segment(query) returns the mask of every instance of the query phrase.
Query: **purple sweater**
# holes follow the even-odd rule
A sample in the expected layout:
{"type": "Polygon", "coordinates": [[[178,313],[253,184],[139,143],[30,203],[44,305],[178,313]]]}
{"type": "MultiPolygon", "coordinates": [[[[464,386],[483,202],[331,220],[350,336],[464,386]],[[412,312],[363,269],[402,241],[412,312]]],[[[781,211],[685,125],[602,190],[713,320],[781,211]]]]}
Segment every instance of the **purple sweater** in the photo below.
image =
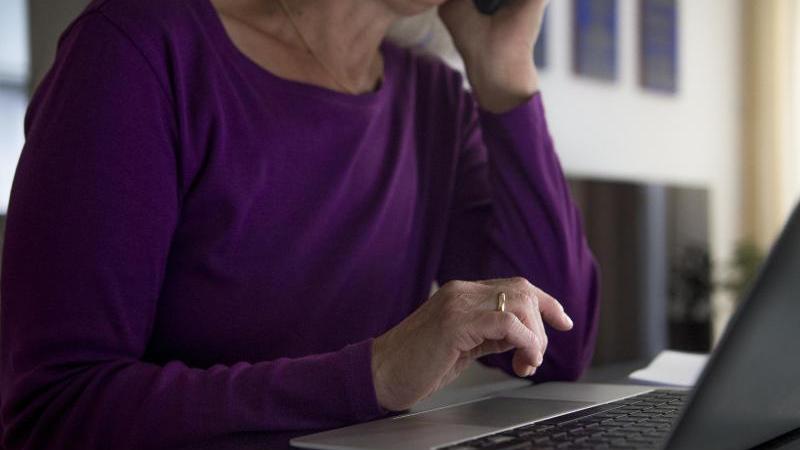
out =
{"type": "MultiPolygon", "coordinates": [[[[428,298],[431,283],[522,275],[560,300],[576,324],[571,333],[548,330],[551,344],[534,381],[577,379],[590,361],[598,319],[597,272],[547,130],[540,96],[501,116],[482,111],[462,86],[462,76],[438,62],[385,43],[385,80],[378,92],[352,96],[276,77],[257,66],[234,47],[208,0],[96,0],[63,35],[54,66],[32,100],[25,126],[27,139],[12,188],[2,268],[2,439],[8,449],[139,449],[184,447],[255,431],[283,443],[292,435],[377,418],[385,414],[376,401],[370,366],[372,339],[400,322],[428,298]]],[[[510,353],[484,359],[510,372],[510,353]]]]}

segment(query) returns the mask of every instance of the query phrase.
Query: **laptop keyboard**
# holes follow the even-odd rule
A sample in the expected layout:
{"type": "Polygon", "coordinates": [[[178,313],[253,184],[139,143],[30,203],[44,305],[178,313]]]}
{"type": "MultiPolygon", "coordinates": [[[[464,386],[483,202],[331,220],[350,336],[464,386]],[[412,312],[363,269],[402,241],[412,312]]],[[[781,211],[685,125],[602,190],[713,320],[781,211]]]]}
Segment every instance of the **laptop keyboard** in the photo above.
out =
{"type": "Polygon", "coordinates": [[[563,415],[532,424],[505,431],[492,435],[441,448],[439,450],[478,450],[601,449],[645,449],[658,448],[663,444],[687,397],[688,391],[656,390],[641,395],[563,415]]]}

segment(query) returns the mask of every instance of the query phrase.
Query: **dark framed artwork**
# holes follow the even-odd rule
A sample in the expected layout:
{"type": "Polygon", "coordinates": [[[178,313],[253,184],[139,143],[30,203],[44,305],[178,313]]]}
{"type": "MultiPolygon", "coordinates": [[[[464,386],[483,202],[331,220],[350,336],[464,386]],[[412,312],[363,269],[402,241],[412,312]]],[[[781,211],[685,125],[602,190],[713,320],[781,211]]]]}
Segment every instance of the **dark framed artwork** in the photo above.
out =
{"type": "Polygon", "coordinates": [[[549,57],[547,49],[548,35],[548,15],[546,12],[542,20],[540,33],[534,49],[534,62],[537,68],[542,69],[547,67],[549,57]]]}
{"type": "Polygon", "coordinates": [[[602,80],[615,81],[618,75],[618,22],[617,15],[618,9],[617,0],[574,0],[573,9],[574,43],[573,66],[575,72],[580,75],[602,80]]]}
{"type": "Polygon", "coordinates": [[[678,12],[677,0],[640,0],[640,84],[647,89],[667,93],[676,93],[678,89],[678,59],[679,55],[678,34],[678,12]]]}

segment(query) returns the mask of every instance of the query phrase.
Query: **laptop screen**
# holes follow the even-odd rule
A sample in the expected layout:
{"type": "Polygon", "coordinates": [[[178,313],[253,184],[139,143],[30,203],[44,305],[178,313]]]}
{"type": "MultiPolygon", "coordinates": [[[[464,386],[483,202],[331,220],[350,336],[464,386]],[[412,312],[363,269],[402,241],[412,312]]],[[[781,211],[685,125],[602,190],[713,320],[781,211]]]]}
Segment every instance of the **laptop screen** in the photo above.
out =
{"type": "Polygon", "coordinates": [[[797,207],[762,268],[759,276],[728,327],[718,348],[701,378],[681,420],[671,438],[669,448],[691,449],[726,448],[744,448],[754,446],[800,427],[800,308],[800,207],[797,207]]]}

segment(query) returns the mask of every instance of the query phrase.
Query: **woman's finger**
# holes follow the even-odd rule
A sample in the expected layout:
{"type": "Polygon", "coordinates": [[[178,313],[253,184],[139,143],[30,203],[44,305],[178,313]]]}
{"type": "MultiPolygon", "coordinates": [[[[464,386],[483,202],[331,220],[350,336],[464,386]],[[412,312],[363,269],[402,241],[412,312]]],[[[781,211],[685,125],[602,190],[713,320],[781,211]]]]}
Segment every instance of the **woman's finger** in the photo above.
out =
{"type": "MultiPolygon", "coordinates": [[[[506,310],[516,315],[522,323],[532,331],[535,337],[533,344],[535,356],[534,363],[529,365],[524,352],[516,352],[512,359],[512,363],[515,373],[531,376],[542,363],[546,351],[548,339],[539,308],[540,291],[524,279],[518,278],[501,280],[484,280],[478,283],[492,288],[490,295],[500,295],[493,293],[499,291],[505,293],[506,303],[506,310]]],[[[490,309],[497,306],[489,305],[490,309]]]]}
{"type": "MultiPolygon", "coordinates": [[[[531,297],[530,292],[520,291],[514,291],[507,295],[509,302],[507,309],[518,317],[521,322],[533,332],[536,338],[534,345],[537,356],[534,364],[532,368],[538,367],[543,359],[546,350],[547,336],[542,321],[541,315],[537,305],[537,300],[531,297]]],[[[525,367],[521,367],[523,372],[528,369],[525,367]]]]}
{"type": "Polygon", "coordinates": [[[477,314],[475,320],[469,325],[472,327],[471,332],[476,334],[484,340],[504,341],[516,348],[521,367],[515,367],[516,373],[520,376],[527,376],[528,370],[523,366],[534,366],[538,358],[537,339],[533,331],[520,321],[516,315],[510,312],[490,311],[482,311],[477,314]]]}
{"type": "Polygon", "coordinates": [[[528,294],[520,294],[515,296],[520,300],[513,305],[512,312],[517,315],[520,319],[533,333],[535,337],[534,347],[536,356],[535,363],[529,366],[525,365],[523,356],[516,353],[512,359],[512,364],[516,373],[524,373],[526,377],[532,375],[542,363],[547,347],[548,338],[536,300],[531,298],[528,294]]]}
{"type": "Polygon", "coordinates": [[[534,321],[534,332],[539,340],[539,346],[541,351],[540,356],[537,362],[536,367],[538,368],[543,362],[544,356],[546,353],[549,341],[543,322],[540,317],[534,321]]]}
{"type": "Polygon", "coordinates": [[[537,301],[539,310],[544,321],[559,331],[567,331],[572,329],[574,324],[572,320],[568,315],[561,304],[551,296],[543,291],[537,288],[535,294],[537,301]]]}
{"type": "Polygon", "coordinates": [[[470,359],[476,359],[493,354],[505,353],[515,347],[505,341],[487,340],[479,346],[474,349],[470,352],[470,359]]]}
{"type": "Polygon", "coordinates": [[[533,285],[527,279],[520,277],[506,279],[492,279],[479,281],[476,283],[492,287],[498,292],[523,292],[531,299],[532,299],[546,322],[558,330],[563,331],[569,331],[573,326],[573,321],[566,313],[562,305],[554,298],[544,291],[533,285]]]}
{"type": "Polygon", "coordinates": [[[566,331],[571,330],[573,325],[572,320],[567,314],[562,305],[551,295],[535,286],[524,278],[520,277],[477,281],[478,283],[494,287],[499,292],[505,290],[518,291],[525,292],[534,302],[538,307],[543,319],[554,328],[561,331],[566,331]]]}

